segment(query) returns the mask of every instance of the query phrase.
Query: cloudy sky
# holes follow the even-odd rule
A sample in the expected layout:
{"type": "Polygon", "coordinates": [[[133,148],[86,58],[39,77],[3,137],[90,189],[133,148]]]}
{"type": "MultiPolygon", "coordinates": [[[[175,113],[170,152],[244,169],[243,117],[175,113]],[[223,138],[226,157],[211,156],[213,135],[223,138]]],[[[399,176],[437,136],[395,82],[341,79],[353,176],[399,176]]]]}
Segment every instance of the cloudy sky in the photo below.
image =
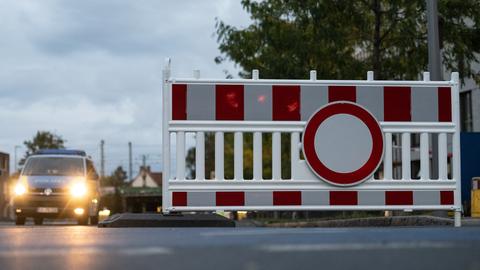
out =
{"type": "MultiPolygon", "coordinates": [[[[84,0],[80,1],[68,0],[0,0],[0,135],[0,151],[13,154],[16,145],[23,146],[23,140],[31,139],[37,130],[53,131],[67,139],[67,147],[85,149],[99,165],[99,143],[102,138],[106,141],[106,164],[109,171],[120,165],[128,167],[128,141],[133,142],[134,168],[141,164],[141,155],[148,155],[147,162],[157,170],[161,169],[161,70],[165,57],[172,57],[173,77],[190,77],[193,69],[200,69],[202,77],[224,78],[224,69],[235,75],[238,71],[232,63],[216,65],[213,60],[219,53],[214,33],[216,16],[227,23],[241,27],[249,24],[249,16],[241,7],[239,0],[210,0],[206,1],[190,0],[173,1],[145,0],[84,0]]],[[[23,155],[25,148],[18,149],[19,156],[23,155]]]]}

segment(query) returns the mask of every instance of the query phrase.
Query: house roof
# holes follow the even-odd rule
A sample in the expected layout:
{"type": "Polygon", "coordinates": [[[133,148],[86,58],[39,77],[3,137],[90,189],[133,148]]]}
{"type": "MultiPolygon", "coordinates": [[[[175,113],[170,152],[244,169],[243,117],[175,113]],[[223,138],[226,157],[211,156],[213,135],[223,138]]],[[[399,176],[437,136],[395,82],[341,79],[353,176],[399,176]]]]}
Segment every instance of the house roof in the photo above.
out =
{"type": "Polygon", "coordinates": [[[162,173],[160,172],[149,172],[149,173],[152,178],[157,184],[160,188],[162,185],[162,173]]]}
{"type": "Polygon", "coordinates": [[[129,184],[131,185],[135,180],[136,179],[142,176],[143,171],[144,172],[151,177],[154,182],[159,186],[157,187],[162,187],[162,172],[152,172],[149,165],[145,167],[141,166],[138,175],[133,178],[130,182],[129,184]]]}

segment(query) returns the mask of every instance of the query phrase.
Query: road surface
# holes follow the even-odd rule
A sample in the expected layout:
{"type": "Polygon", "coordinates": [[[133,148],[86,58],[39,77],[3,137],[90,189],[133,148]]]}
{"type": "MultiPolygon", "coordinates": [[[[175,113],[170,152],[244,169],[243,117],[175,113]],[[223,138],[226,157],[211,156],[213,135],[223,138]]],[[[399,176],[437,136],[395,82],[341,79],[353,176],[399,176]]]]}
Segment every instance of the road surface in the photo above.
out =
{"type": "Polygon", "coordinates": [[[288,269],[292,270],[309,269],[436,269],[480,269],[480,227],[465,227],[460,229],[451,227],[395,228],[298,228],[294,229],[264,228],[101,228],[63,224],[49,224],[42,226],[32,226],[16,227],[9,223],[1,223],[0,228],[0,269],[190,269],[245,269],[249,270],[266,269],[288,269]]]}

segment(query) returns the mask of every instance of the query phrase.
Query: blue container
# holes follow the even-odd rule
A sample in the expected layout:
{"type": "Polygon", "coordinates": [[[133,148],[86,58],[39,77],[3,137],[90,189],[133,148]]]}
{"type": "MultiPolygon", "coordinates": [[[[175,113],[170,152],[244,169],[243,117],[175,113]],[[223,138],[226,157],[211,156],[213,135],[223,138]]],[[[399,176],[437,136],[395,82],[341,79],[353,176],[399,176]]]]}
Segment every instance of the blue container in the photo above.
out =
{"type": "Polygon", "coordinates": [[[461,153],[461,170],[462,200],[462,205],[469,207],[471,200],[472,178],[480,176],[480,132],[462,132],[460,137],[461,153]]]}

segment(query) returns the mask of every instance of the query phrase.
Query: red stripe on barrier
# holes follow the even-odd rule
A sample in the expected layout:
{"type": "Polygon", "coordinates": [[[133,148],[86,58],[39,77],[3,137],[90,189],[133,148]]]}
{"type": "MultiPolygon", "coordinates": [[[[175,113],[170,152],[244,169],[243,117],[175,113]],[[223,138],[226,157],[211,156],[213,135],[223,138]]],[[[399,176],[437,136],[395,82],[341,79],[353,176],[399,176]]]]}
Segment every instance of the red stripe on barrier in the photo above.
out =
{"type": "Polygon", "coordinates": [[[388,205],[413,205],[413,191],[386,191],[385,194],[385,204],[388,205]]]}
{"type": "Polygon", "coordinates": [[[215,103],[216,109],[216,120],[244,120],[244,85],[216,85],[215,103]]]}
{"type": "Polygon", "coordinates": [[[451,122],[452,120],[451,96],[451,88],[449,87],[439,87],[438,90],[438,121],[443,122],[451,122]]]}
{"type": "Polygon", "coordinates": [[[282,85],[272,85],[272,98],[273,104],[272,113],[272,117],[274,121],[300,121],[300,86],[282,85]]]}
{"type": "Polygon", "coordinates": [[[273,194],[273,205],[301,205],[301,192],[299,191],[274,191],[273,194]]]}
{"type": "Polygon", "coordinates": [[[216,192],[216,206],[244,206],[245,204],[245,193],[243,192],[216,192]]]}
{"type": "Polygon", "coordinates": [[[330,198],[330,205],[358,205],[358,195],[357,191],[331,191],[329,192],[330,198]]]}
{"type": "Polygon", "coordinates": [[[172,192],[172,206],[187,206],[187,192],[172,192]]]}
{"type": "Polygon", "coordinates": [[[384,87],[384,121],[411,121],[411,91],[410,87],[384,87]]]}
{"type": "Polygon", "coordinates": [[[453,205],[454,203],[454,192],[452,191],[440,191],[440,201],[441,205],[453,205]]]}
{"type": "Polygon", "coordinates": [[[187,100],[186,95],[187,97],[187,85],[185,84],[173,84],[172,87],[172,120],[186,120],[187,118],[187,103],[186,105],[187,100]]]}
{"type": "Polygon", "coordinates": [[[329,102],[342,101],[347,101],[356,102],[356,87],[354,86],[329,86],[328,89],[328,96],[329,102]]]}

